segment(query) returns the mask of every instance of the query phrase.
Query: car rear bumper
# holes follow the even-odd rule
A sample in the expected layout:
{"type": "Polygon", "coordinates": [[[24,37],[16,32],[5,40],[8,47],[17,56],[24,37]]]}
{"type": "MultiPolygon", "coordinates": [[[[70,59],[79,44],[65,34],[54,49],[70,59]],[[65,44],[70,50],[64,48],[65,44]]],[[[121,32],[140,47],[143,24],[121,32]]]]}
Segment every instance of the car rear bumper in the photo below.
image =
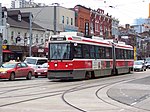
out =
{"type": "Polygon", "coordinates": [[[37,72],[39,73],[35,72],[34,76],[47,76],[47,72],[37,72]]]}

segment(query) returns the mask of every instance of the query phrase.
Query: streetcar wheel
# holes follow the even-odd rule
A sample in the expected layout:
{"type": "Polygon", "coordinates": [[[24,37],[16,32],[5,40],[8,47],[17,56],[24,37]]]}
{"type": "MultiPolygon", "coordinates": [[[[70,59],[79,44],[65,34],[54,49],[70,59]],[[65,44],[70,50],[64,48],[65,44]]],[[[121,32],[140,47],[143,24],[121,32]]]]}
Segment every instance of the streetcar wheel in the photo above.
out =
{"type": "Polygon", "coordinates": [[[10,75],[9,81],[10,79],[11,81],[15,80],[15,73],[12,72],[10,75]]]}
{"type": "Polygon", "coordinates": [[[131,73],[131,69],[129,67],[128,73],[131,73]]]}
{"type": "Polygon", "coordinates": [[[85,77],[86,80],[91,78],[91,76],[89,72],[86,72],[85,77]]]}
{"type": "Polygon", "coordinates": [[[32,76],[32,74],[33,73],[29,72],[26,78],[27,80],[31,80],[32,76]]]}

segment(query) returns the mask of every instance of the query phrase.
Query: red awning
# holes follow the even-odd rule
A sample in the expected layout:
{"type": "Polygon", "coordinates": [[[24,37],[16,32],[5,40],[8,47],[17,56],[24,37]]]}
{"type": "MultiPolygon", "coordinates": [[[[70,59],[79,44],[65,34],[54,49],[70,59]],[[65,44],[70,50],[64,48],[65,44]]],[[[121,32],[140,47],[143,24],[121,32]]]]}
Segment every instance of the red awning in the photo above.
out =
{"type": "Polygon", "coordinates": [[[3,53],[14,53],[12,51],[8,50],[3,50],[3,53]]]}

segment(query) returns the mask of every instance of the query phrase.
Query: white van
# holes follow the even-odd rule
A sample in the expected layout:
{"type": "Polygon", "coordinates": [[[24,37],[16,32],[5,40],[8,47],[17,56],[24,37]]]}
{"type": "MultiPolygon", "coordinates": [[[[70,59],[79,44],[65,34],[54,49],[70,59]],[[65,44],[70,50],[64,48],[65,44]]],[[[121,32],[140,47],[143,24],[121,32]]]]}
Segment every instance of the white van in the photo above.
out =
{"type": "Polygon", "coordinates": [[[43,64],[46,63],[48,63],[48,59],[44,57],[26,57],[24,61],[26,63],[28,64],[26,65],[33,67],[33,68],[37,68],[43,64]]]}

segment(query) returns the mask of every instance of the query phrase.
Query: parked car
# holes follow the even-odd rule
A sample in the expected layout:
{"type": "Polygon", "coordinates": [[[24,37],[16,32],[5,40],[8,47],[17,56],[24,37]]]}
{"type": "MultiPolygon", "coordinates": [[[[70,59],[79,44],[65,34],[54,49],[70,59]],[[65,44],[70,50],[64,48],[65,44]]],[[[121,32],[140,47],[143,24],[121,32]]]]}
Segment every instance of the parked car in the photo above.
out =
{"type": "Polygon", "coordinates": [[[147,61],[145,65],[147,66],[145,67],[150,69],[150,61],[147,61]]]}
{"type": "Polygon", "coordinates": [[[146,57],[148,58],[145,58],[146,67],[150,69],[150,57],[146,57]]]}
{"type": "Polygon", "coordinates": [[[30,67],[25,63],[24,62],[20,62],[10,61],[12,62],[7,62],[1,65],[0,68],[0,78],[3,79],[15,80],[15,78],[25,77],[26,79],[30,80],[32,76],[33,74],[34,76],[34,69],[30,67]]]}
{"type": "Polygon", "coordinates": [[[138,60],[136,61],[134,61],[134,66],[133,67],[134,71],[146,71],[146,66],[144,62],[145,61],[138,60]]]}
{"type": "Polygon", "coordinates": [[[44,57],[26,57],[24,61],[26,63],[27,63],[28,66],[30,66],[35,69],[42,65],[43,64],[48,62],[48,59],[44,57]]]}
{"type": "Polygon", "coordinates": [[[35,78],[38,78],[39,76],[43,76],[47,77],[48,65],[48,63],[45,63],[40,66],[37,66],[39,67],[34,70],[35,74],[35,76],[34,74],[35,78]]]}

